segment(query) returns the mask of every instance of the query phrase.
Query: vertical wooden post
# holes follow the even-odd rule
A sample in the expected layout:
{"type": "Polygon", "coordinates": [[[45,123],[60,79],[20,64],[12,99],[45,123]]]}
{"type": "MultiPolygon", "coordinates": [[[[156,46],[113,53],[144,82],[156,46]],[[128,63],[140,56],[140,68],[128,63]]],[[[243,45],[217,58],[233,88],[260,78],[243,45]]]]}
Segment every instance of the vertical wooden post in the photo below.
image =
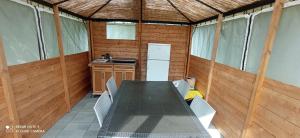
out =
{"type": "Polygon", "coordinates": [[[190,25],[189,28],[187,46],[188,46],[187,51],[187,59],[185,65],[186,69],[185,70],[185,75],[183,76],[188,77],[189,69],[190,58],[191,50],[192,40],[192,36],[193,30],[192,29],[192,25],[190,25]]]}
{"type": "MultiPolygon", "coordinates": [[[[9,118],[12,123],[13,123],[14,127],[17,125],[19,125],[19,119],[16,106],[15,104],[15,100],[13,90],[11,83],[11,79],[8,70],[8,68],[5,55],[4,49],[2,41],[2,38],[0,38],[0,68],[2,85],[5,99],[8,108],[9,118]]],[[[18,138],[21,137],[20,133],[14,132],[13,131],[14,137],[18,138]]]]}
{"type": "Polygon", "coordinates": [[[93,22],[91,21],[89,21],[89,36],[90,46],[90,50],[91,54],[90,52],[91,56],[90,54],[91,58],[91,61],[95,59],[94,54],[94,48],[93,43],[94,45],[93,40],[93,22]]]}
{"type": "Polygon", "coordinates": [[[65,60],[64,53],[63,44],[61,28],[61,23],[59,14],[59,10],[57,5],[55,5],[54,7],[53,5],[54,16],[55,24],[57,35],[57,39],[58,45],[60,56],[60,62],[62,71],[63,83],[64,83],[65,99],[67,107],[67,111],[69,112],[71,108],[70,103],[70,96],[69,92],[67,76],[65,60]]]}
{"type": "Polygon", "coordinates": [[[138,45],[138,58],[139,64],[138,62],[139,66],[138,64],[139,68],[139,76],[141,81],[142,77],[142,58],[141,54],[142,44],[142,23],[140,19],[138,25],[138,31],[139,29],[138,34],[139,38],[138,42],[139,40],[138,45]]]}
{"type": "Polygon", "coordinates": [[[264,80],[265,80],[265,76],[267,69],[272,50],[276,36],[279,27],[281,15],[282,15],[282,11],[284,2],[283,0],[276,0],[275,3],[271,19],[267,36],[265,41],[263,53],[257,76],[255,82],[254,87],[252,92],[248,110],[247,117],[244,123],[243,131],[242,132],[241,137],[246,137],[248,127],[249,127],[253,118],[259,99],[260,94],[262,89],[264,80]]]}
{"type": "Polygon", "coordinates": [[[141,54],[142,48],[142,28],[143,12],[143,0],[141,0],[139,4],[140,4],[140,17],[138,25],[138,38],[139,36],[138,40],[139,38],[138,42],[139,40],[138,45],[138,58],[139,64],[138,62],[139,70],[139,80],[142,80],[142,54],[141,56],[142,52],[141,54]]]}
{"type": "Polygon", "coordinates": [[[88,35],[87,33],[88,37],[88,49],[89,47],[88,51],[88,55],[89,63],[92,61],[92,57],[91,44],[92,46],[91,42],[91,38],[90,27],[90,22],[92,21],[88,21],[86,27],[87,27],[87,31],[88,35]]]}
{"type": "Polygon", "coordinates": [[[216,56],[219,43],[219,41],[221,30],[223,18],[223,15],[221,14],[220,13],[217,20],[217,24],[215,32],[213,47],[211,56],[210,67],[208,79],[207,91],[206,92],[205,100],[208,101],[209,97],[209,95],[211,87],[212,80],[214,67],[215,63],[216,56]]]}

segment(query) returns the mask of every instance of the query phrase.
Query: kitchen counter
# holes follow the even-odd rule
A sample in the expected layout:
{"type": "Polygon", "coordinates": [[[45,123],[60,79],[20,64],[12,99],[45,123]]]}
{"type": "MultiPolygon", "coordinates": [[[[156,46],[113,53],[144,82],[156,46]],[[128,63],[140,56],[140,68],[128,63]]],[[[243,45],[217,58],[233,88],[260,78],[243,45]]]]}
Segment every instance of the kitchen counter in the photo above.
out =
{"type": "Polygon", "coordinates": [[[136,59],[122,58],[116,58],[108,61],[109,60],[101,59],[97,59],[93,61],[89,64],[89,68],[90,66],[92,70],[93,90],[93,95],[99,95],[106,90],[106,83],[111,76],[113,76],[118,87],[120,85],[123,80],[135,80],[136,59]]]}
{"type": "Polygon", "coordinates": [[[94,65],[100,65],[98,64],[105,65],[136,65],[136,59],[132,58],[117,58],[109,60],[100,59],[96,59],[92,61],[92,62],[87,65],[90,67],[92,67],[94,65]],[[116,61],[126,61],[124,62],[114,62],[116,61]],[[131,62],[125,62],[127,61],[133,61],[131,62]]]}

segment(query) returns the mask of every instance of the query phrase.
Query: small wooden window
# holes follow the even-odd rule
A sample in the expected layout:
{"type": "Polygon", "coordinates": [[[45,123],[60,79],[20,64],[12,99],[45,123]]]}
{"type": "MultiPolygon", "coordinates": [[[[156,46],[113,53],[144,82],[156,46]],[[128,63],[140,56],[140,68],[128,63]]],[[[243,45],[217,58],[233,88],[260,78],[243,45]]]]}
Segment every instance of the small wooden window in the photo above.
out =
{"type": "Polygon", "coordinates": [[[107,23],[106,28],[106,33],[107,39],[113,39],[130,40],[136,40],[136,28],[135,23],[121,23],[115,22],[113,23],[107,23]]]}

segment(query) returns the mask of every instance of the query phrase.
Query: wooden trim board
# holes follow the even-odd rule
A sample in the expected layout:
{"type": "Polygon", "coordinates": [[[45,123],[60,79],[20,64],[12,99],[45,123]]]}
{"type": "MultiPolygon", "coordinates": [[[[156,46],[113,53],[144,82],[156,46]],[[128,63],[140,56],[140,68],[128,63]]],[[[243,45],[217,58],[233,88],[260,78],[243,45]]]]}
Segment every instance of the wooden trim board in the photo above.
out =
{"type": "Polygon", "coordinates": [[[90,24],[91,20],[90,22],[89,20],[86,26],[87,28],[88,42],[88,58],[90,63],[92,60],[92,53],[91,48],[92,48],[91,44],[92,45],[91,38],[91,34],[90,31],[91,31],[90,27],[91,29],[90,24]]]}
{"type": "Polygon", "coordinates": [[[247,130],[250,125],[254,115],[256,107],[257,107],[257,102],[259,99],[263,84],[265,79],[265,75],[267,70],[268,65],[272,50],[273,46],[276,36],[278,30],[284,2],[283,0],[276,0],[275,2],[274,9],[272,15],[266,40],[265,41],[263,53],[261,60],[260,66],[256,78],[254,86],[251,97],[247,115],[246,122],[245,120],[243,131],[241,137],[246,137],[247,130]]]}
{"type": "MultiPolygon", "coordinates": [[[[0,38],[0,68],[2,85],[5,98],[8,109],[9,117],[14,126],[19,125],[19,120],[18,113],[16,108],[15,99],[12,86],[11,84],[11,80],[10,75],[8,71],[8,68],[6,60],[2,38],[0,38]]],[[[13,134],[15,138],[17,138],[21,137],[20,133],[18,133],[15,131],[14,130],[13,134]]]]}
{"type": "Polygon", "coordinates": [[[219,40],[221,32],[222,26],[223,16],[224,15],[220,14],[218,16],[217,24],[215,32],[213,47],[211,57],[210,65],[210,69],[208,79],[207,91],[205,96],[205,100],[208,101],[209,97],[209,95],[211,87],[212,80],[213,74],[213,72],[216,56],[219,43],[219,40]]]}
{"type": "Polygon", "coordinates": [[[186,67],[185,71],[185,75],[184,75],[187,79],[189,71],[190,59],[191,52],[192,42],[193,28],[190,24],[189,31],[189,35],[187,43],[188,48],[187,51],[187,58],[185,67],[186,67]]]}
{"type": "Polygon", "coordinates": [[[94,45],[93,36],[93,22],[91,21],[89,21],[89,34],[90,38],[89,36],[90,42],[90,50],[91,54],[90,52],[91,56],[90,54],[91,58],[90,56],[91,60],[91,61],[95,59],[94,54],[94,48],[93,43],[94,45]]]}
{"type": "Polygon", "coordinates": [[[138,34],[139,39],[138,42],[139,40],[138,45],[138,63],[139,61],[138,65],[139,71],[138,69],[139,75],[139,79],[143,78],[142,77],[141,75],[142,75],[141,71],[142,73],[142,65],[141,67],[142,61],[141,51],[142,47],[142,23],[140,19],[138,25],[138,31],[139,29],[138,34]]]}
{"type": "Polygon", "coordinates": [[[71,109],[70,100],[70,96],[69,92],[67,76],[66,67],[65,59],[64,54],[63,44],[61,28],[61,23],[59,13],[59,8],[56,4],[53,8],[54,14],[55,25],[57,34],[57,39],[58,45],[60,56],[60,62],[62,71],[63,83],[64,83],[65,99],[67,107],[67,108],[68,113],[71,109]]]}

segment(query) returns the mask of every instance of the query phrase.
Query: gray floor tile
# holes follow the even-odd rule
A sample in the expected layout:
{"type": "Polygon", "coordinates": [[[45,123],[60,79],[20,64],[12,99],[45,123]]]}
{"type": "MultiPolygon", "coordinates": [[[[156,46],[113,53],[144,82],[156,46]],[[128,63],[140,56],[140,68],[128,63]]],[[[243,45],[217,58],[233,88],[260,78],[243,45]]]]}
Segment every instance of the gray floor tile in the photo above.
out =
{"type": "Polygon", "coordinates": [[[84,135],[84,138],[97,138],[98,131],[94,130],[92,131],[86,131],[84,135]]]}
{"type": "Polygon", "coordinates": [[[61,118],[58,122],[58,123],[62,122],[60,123],[68,123],[72,121],[75,116],[76,116],[78,112],[74,111],[70,111],[72,112],[67,113],[62,117],[64,118],[61,118]]]}
{"type": "Polygon", "coordinates": [[[61,132],[63,130],[60,128],[52,128],[48,130],[42,137],[43,138],[53,138],[61,132]]]}
{"type": "Polygon", "coordinates": [[[46,138],[96,138],[97,136],[98,131],[100,128],[98,122],[98,121],[94,112],[93,107],[96,102],[98,98],[99,97],[93,98],[92,94],[87,94],[80,102],[73,107],[71,112],[66,114],[51,128],[41,137],[46,138]]]}
{"type": "Polygon", "coordinates": [[[74,123],[73,122],[69,123],[63,130],[65,131],[66,130],[89,130],[87,129],[91,126],[90,123],[74,123]]]}
{"type": "Polygon", "coordinates": [[[86,131],[84,130],[63,130],[65,131],[61,131],[56,137],[57,138],[83,138],[84,135],[86,131]]]}
{"type": "Polygon", "coordinates": [[[80,103],[76,104],[72,109],[72,111],[79,111],[87,104],[89,99],[85,99],[85,100],[80,101],[80,103]]]}
{"type": "Polygon", "coordinates": [[[72,122],[79,122],[88,123],[92,123],[94,120],[96,116],[94,112],[78,112],[76,116],[73,118],[72,122]]]}
{"type": "Polygon", "coordinates": [[[89,102],[79,111],[90,112],[94,112],[93,106],[94,108],[95,103],[91,102],[89,102]]]}
{"type": "Polygon", "coordinates": [[[89,126],[88,131],[98,131],[100,129],[100,125],[97,123],[93,123],[89,126]]]}

